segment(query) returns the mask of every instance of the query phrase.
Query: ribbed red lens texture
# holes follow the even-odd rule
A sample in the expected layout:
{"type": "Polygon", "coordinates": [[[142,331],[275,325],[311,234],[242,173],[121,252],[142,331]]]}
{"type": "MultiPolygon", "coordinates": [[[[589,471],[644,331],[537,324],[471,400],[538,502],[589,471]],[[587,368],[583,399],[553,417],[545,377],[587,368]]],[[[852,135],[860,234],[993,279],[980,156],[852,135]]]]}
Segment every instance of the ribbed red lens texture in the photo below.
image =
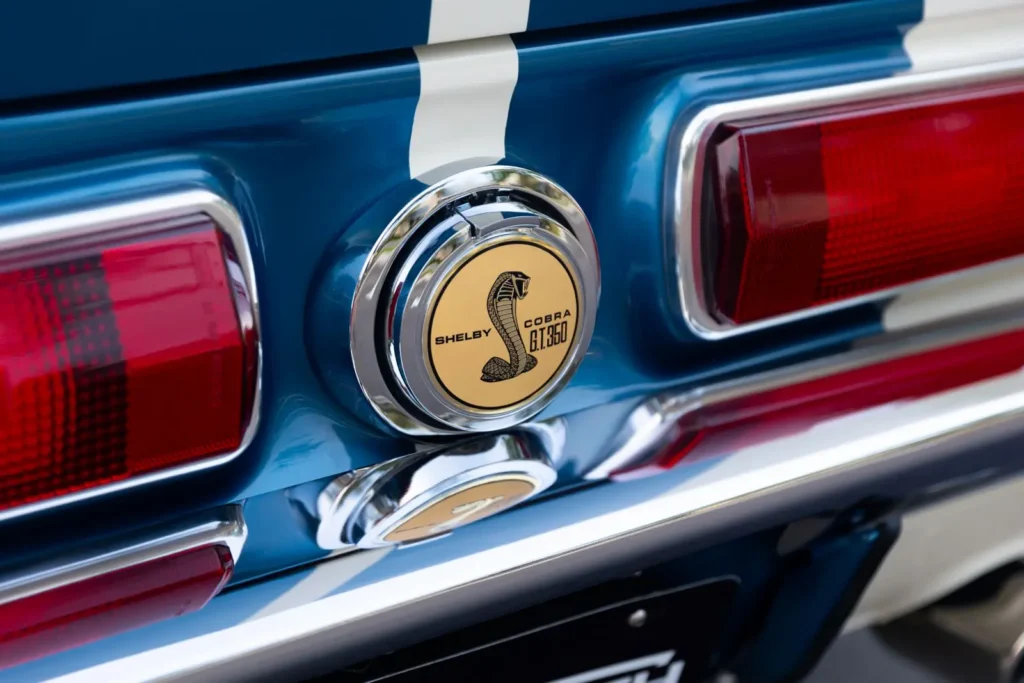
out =
{"type": "Polygon", "coordinates": [[[226,547],[218,545],[198,548],[94,577],[0,605],[0,668],[8,667],[103,638],[127,630],[200,609],[221,590],[233,572],[232,556],[226,547]]]}
{"type": "Polygon", "coordinates": [[[708,153],[718,219],[704,226],[704,238],[710,242],[709,285],[714,294],[713,307],[720,318],[737,323],[761,320],[1024,254],[1024,165],[1018,161],[1024,150],[1024,87],[1018,85],[991,90],[953,93],[924,100],[878,102],[855,111],[816,115],[812,120],[742,122],[721,126],[708,153]]]}
{"type": "Polygon", "coordinates": [[[857,368],[797,383],[710,404],[685,415],[676,427],[670,444],[645,462],[625,468],[613,475],[617,478],[631,478],[656,473],[675,466],[685,458],[689,460],[712,454],[720,455],[802,432],[827,420],[894,403],[933,395],[1024,369],[1024,331],[1015,331],[857,368]]]}
{"type": "Polygon", "coordinates": [[[17,257],[0,262],[0,509],[5,509],[197,461],[239,448],[251,405],[254,381],[252,339],[243,333],[220,230],[207,220],[181,228],[107,245],[17,257]]]}

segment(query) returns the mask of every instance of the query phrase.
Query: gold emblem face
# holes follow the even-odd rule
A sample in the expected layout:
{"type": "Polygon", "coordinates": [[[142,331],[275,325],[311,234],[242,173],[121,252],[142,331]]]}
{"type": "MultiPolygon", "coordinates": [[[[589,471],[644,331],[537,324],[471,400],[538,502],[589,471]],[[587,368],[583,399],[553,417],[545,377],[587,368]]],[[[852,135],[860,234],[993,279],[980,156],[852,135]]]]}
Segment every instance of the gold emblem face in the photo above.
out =
{"type": "Polygon", "coordinates": [[[427,327],[427,360],[438,388],[456,401],[470,408],[489,410],[504,409],[527,400],[539,392],[555,378],[574,347],[580,319],[578,288],[570,269],[554,251],[532,241],[508,241],[475,253],[460,265],[440,287],[432,304],[427,327]]]}
{"type": "Polygon", "coordinates": [[[484,481],[463,489],[434,502],[411,517],[385,536],[384,540],[394,543],[412,542],[432,537],[505,510],[531,495],[537,487],[536,481],[526,478],[513,478],[509,477],[484,481]]]}

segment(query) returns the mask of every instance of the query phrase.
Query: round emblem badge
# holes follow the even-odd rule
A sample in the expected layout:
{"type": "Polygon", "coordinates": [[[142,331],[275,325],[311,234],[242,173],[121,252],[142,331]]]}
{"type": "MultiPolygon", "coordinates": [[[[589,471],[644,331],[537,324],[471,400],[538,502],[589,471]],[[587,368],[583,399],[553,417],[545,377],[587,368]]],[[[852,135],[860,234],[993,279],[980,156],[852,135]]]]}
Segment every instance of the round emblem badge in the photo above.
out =
{"type": "MultiPolygon", "coordinates": [[[[330,335],[337,329],[336,301],[352,301],[351,316],[347,322],[352,368],[362,393],[379,418],[395,429],[414,436],[507,429],[531,417],[551,401],[581,363],[594,328],[599,291],[599,267],[594,237],[581,209],[564,190],[542,176],[524,169],[494,166],[460,173],[425,191],[399,211],[379,236],[361,268],[352,294],[329,289],[316,299],[313,342],[325,376],[344,379],[345,373],[333,359],[330,335]]],[[[352,262],[343,260],[325,276],[326,284],[351,282],[352,262]]],[[[349,401],[352,394],[328,379],[336,394],[349,401]]]]}
{"type": "Polygon", "coordinates": [[[471,409],[490,410],[506,409],[528,400],[555,378],[568,357],[577,336],[580,317],[577,279],[571,266],[552,250],[536,242],[511,240],[470,254],[438,289],[433,301],[427,327],[427,359],[438,387],[454,400],[471,409]]]}

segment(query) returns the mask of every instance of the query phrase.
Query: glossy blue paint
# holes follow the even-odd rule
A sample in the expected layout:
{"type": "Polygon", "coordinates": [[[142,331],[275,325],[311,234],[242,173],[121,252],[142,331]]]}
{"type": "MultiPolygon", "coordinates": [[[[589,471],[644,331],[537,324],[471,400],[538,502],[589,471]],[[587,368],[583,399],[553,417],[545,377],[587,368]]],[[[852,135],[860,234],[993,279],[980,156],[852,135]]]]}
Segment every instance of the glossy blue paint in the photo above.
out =
{"type": "Polygon", "coordinates": [[[364,398],[355,374],[350,349],[350,334],[352,299],[368,255],[383,230],[411,199],[420,194],[427,186],[418,180],[410,179],[391,188],[363,211],[347,226],[337,242],[328,249],[322,259],[322,266],[312,282],[306,316],[306,343],[313,363],[326,389],[341,406],[378,431],[392,432],[364,398]]]}
{"type": "MultiPolygon", "coordinates": [[[[213,4],[200,0],[159,0],[143,3],[126,0],[113,0],[97,5],[57,0],[43,3],[8,3],[0,7],[0,62],[18,67],[6,69],[0,83],[0,101],[203,77],[213,84],[243,80],[266,79],[267,75],[245,73],[257,69],[306,69],[309,62],[325,62],[312,68],[327,70],[345,66],[328,60],[412,47],[427,42],[432,0],[393,0],[387,3],[298,0],[284,5],[273,0],[223,0],[213,4]]],[[[645,0],[626,4],[609,0],[552,0],[531,3],[528,30],[549,29],[740,3],[736,11],[753,11],[752,0],[645,0]]],[[[126,98],[135,96],[127,87],[119,93],[126,98]]]]}
{"type": "Polygon", "coordinates": [[[655,15],[681,12],[689,10],[705,10],[731,5],[740,5],[732,10],[737,13],[755,11],[756,0],[641,0],[625,5],[615,0],[545,0],[531,3],[528,30],[548,29],[566,26],[590,23],[607,22],[629,18],[633,19],[655,15]]]}
{"type": "MultiPolygon", "coordinates": [[[[316,66],[296,77],[283,73],[242,85],[182,85],[155,97],[124,92],[107,102],[60,109],[55,102],[0,118],[0,203],[4,217],[26,216],[57,205],[90,203],[182,184],[205,184],[228,196],[243,210],[257,263],[267,368],[261,431],[248,453],[220,471],[77,506],[75,524],[57,514],[3,528],[3,538],[43,539],[49,545],[244,498],[251,539],[236,572],[237,589],[217,599],[215,609],[134,632],[0,675],[0,680],[36,679],[238,623],[287,594],[313,571],[300,566],[326,556],[312,541],[309,502],[329,476],[411,452],[416,444],[389,434],[369,416],[363,398],[350,389],[332,396],[310,359],[313,347],[329,339],[307,328],[311,286],[338,255],[330,251],[338,240],[373,239],[376,207],[416,191],[408,178],[408,147],[419,88],[418,68],[411,50],[316,66]],[[258,582],[264,576],[297,567],[296,572],[258,582]]],[[[692,387],[844,348],[854,339],[880,332],[878,310],[869,306],[710,346],[679,326],[664,268],[663,214],[665,151],[677,123],[708,102],[883,76],[908,68],[898,27],[921,19],[917,0],[852,0],[846,3],[788,9],[766,17],[745,16],[750,6],[657,24],[592,27],[555,40],[551,34],[516,36],[520,69],[506,132],[507,161],[539,170],[565,186],[585,208],[599,238],[604,288],[594,341],[574,381],[540,417],[565,416],[570,446],[559,463],[560,486],[575,486],[581,474],[605,455],[605,444],[639,399],[668,387],[692,387]]],[[[342,10],[306,0],[321,13],[256,6],[239,19],[243,30],[211,48],[172,58],[180,39],[139,31],[139,60],[122,59],[115,38],[131,29],[131,16],[104,28],[112,43],[77,61],[74,35],[60,62],[21,56],[36,66],[0,84],[0,98],[250,67],[263,58],[278,63],[354,52],[410,45],[425,40],[424,4],[410,1],[386,43],[373,42],[384,34],[349,25],[357,38],[334,32],[342,10]],[[270,41],[272,29],[304,40],[270,41]]],[[[467,554],[549,528],[551,521],[528,506],[432,544],[393,553],[354,578],[340,576],[329,592],[467,554]]],[[[533,2],[530,29],[558,26],[563,11],[579,22],[711,4],[652,0],[630,3],[533,2]]],[[[598,515],[626,496],[640,500],[680,480],[667,477],[589,491],[558,508],[563,515],[598,515]]],[[[758,564],[759,544],[721,545],[715,571],[744,562],[758,564]]],[[[228,3],[214,21],[188,35],[187,45],[200,45],[213,24],[234,21],[228,3]]],[[[177,4],[168,22],[148,29],[177,31],[188,7],[177,4]]],[[[8,546],[25,553],[43,551],[41,540],[8,546]]],[[[38,7],[0,9],[39,21],[38,7]]],[[[893,486],[893,497],[921,484],[907,480],[893,486]]],[[[357,258],[338,275],[351,280],[360,266],[357,258]]],[[[20,38],[0,44],[0,52],[18,50],[20,38]]],[[[321,352],[348,353],[342,342],[321,352]]],[[[836,559],[837,578],[848,565],[836,559]]],[[[327,311],[324,324],[340,325],[327,311]]],[[[701,464],[677,475],[694,476],[701,464]]]]}
{"type": "MultiPolygon", "coordinates": [[[[209,184],[220,189],[242,207],[258,270],[266,366],[261,430],[246,455],[218,472],[78,506],[89,513],[81,533],[87,535],[125,524],[123,509],[137,523],[231,500],[253,498],[409,453],[415,446],[358,417],[363,398],[350,391],[341,404],[329,395],[311,363],[305,328],[308,292],[333,243],[359,226],[359,219],[385,195],[408,187],[408,146],[420,81],[411,50],[352,64],[330,74],[31,113],[0,119],[0,199],[6,215],[28,214],[56,201],[92,202],[177,182],[209,184]]],[[[822,353],[879,330],[877,311],[867,308],[834,316],[825,321],[714,345],[703,343],[661,321],[674,319],[666,294],[661,212],[665,148],[677,118],[689,116],[700,102],[884,75],[907,67],[896,26],[920,15],[918,3],[889,0],[858,0],[848,3],[786,10],[767,17],[717,17],[642,28],[605,26],[566,43],[550,44],[529,37],[519,38],[520,74],[507,126],[508,161],[539,170],[563,184],[585,207],[597,233],[604,274],[603,294],[594,341],[575,379],[540,418],[570,414],[584,425],[592,407],[621,412],[641,397],[670,386],[690,386],[822,353]],[[832,27],[826,46],[821,35],[824,26],[832,27]]],[[[601,439],[576,441],[561,469],[568,481],[600,455],[601,439]]],[[[310,557],[308,541],[280,546],[280,567],[310,557]]],[[[280,525],[252,524],[252,543],[280,537],[280,525]]],[[[38,522],[44,529],[58,522],[53,514],[38,522]]],[[[273,569],[272,558],[252,575],[273,569]]]]}
{"type": "MultiPolygon", "coordinates": [[[[564,183],[584,204],[597,231],[607,272],[629,272],[628,282],[653,276],[661,262],[659,208],[663,159],[650,152],[667,141],[675,115],[696,96],[714,88],[723,96],[753,87],[798,87],[808,80],[815,84],[883,74],[907,66],[897,46],[896,22],[913,14],[884,16],[868,12],[869,20],[858,24],[853,7],[792,11],[789,22],[774,17],[768,24],[781,35],[775,48],[781,52],[822,22],[838,22],[865,41],[878,41],[831,53],[829,58],[795,56],[767,63],[761,55],[748,57],[749,66],[703,72],[680,79],[688,54],[676,54],[678,64],[636,91],[641,110],[605,107],[610,119],[596,122],[581,116],[583,109],[599,110],[631,87],[636,71],[623,71],[610,90],[606,72],[599,82],[579,72],[557,78],[534,71],[531,47],[521,47],[521,79],[512,103],[507,136],[510,161],[541,170],[564,183]],[[592,155],[600,150],[586,141],[597,136],[620,141],[635,157],[621,165],[649,175],[647,184],[610,182],[603,176],[624,161],[616,156],[607,164],[592,155]],[[661,128],[647,132],[647,146],[638,148],[613,130],[632,130],[653,119],[661,128]],[[565,148],[582,150],[580,155],[554,155],[553,130],[565,148]],[[531,113],[539,107],[552,113],[541,128],[531,113]],[[610,187],[628,187],[629,196],[597,190],[610,187]],[[592,93],[590,97],[566,98],[567,91],[592,93]],[[627,234],[619,228],[623,223],[632,226],[627,234]]],[[[668,386],[707,380],[801,357],[846,343],[849,339],[878,331],[877,313],[871,308],[834,317],[832,327],[817,327],[811,335],[762,337],[710,353],[705,345],[681,358],[678,345],[657,348],[646,334],[641,341],[621,322],[630,315],[629,299],[658,301],[660,284],[643,290],[642,297],[606,283],[595,341],[576,379],[541,417],[570,413],[613,400],[638,396],[668,386]]],[[[412,451],[410,442],[380,438],[384,433],[369,429],[323,400],[322,387],[304,383],[269,397],[266,466],[239,495],[248,497],[412,451]]],[[[366,248],[393,212],[422,186],[402,179],[408,134],[403,127],[401,142],[387,155],[390,183],[374,177],[375,194],[366,192],[367,185],[356,182],[349,197],[362,190],[362,200],[347,208],[321,178],[347,176],[324,167],[291,185],[251,189],[253,194],[273,200],[292,189],[313,204],[291,207],[304,232],[289,231],[289,216],[260,214],[268,250],[289,264],[289,269],[305,274],[341,256],[334,252],[318,262],[334,235],[366,248]],[[316,198],[325,191],[333,195],[316,207],[316,198]],[[280,252],[271,244],[277,238],[280,252]]],[[[737,47],[751,20],[738,20],[742,25],[698,24],[625,37],[617,33],[586,43],[581,60],[599,69],[613,58],[648,69],[643,50],[650,50],[655,64],[665,59],[674,45],[694,43],[693,54],[700,55],[707,44],[724,51],[737,47]],[[627,41],[638,55],[620,53],[627,41]]],[[[312,280],[296,279],[264,296],[265,307],[280,316],[273,325],[280,337],[267,340],[270,352],[292,360],[302,351],[300,298],[312,280]]],[[[329,377],[347,371],[346,322],[329,307],[318,317],[316,299],[310,313],[334,326],[338,334],[307,334],[307,343],[324,344],[319,357],[340,361],[321,365],[329,377]]],[[[377,426],[348,378],[335,393],[351,414],[362,414],[365,425],[377,426]]],[[[273,376],[288,384],[307,375],[309,368],[280,361],[273,376]]],[[[339,152],[338,163],[361,175],[362,156],[339,152]]],[[[362,265],[357,257],[337,273],[344,280],[351,280],[362,265]]],[[[551,53],[538,47],[535,57],[543,63],[551,53]]],[[[247,149],[256,167],[264,153],[247,149]]],[[[296,152],[296,166],[312,162],[296,152]]],[[[872,11],[891,3],[868,2],[872,11]]],[[[364,105],[380,116],[389,110],[364,105]]]]}
{"type": "Polygon", "coordinates": [[[256,496],[247,500],[244,506],[244,514],[251,531],[246,546],[243,560],[238,563],[232,583],[242,583],[324,558],[330,553],[318,547],[315,541],[316,521],[314,514],[316,497],[327,483],[330,479],[314,481],[283,491],[256,496]]]}
{"type": "Polygon", "coordinates": [[[7,69],[0,85],[0,101],[223,73],[404,48],[427,42],[431,0],[395,0],[386,4],[299,0],[285,4],[268,0],[245,2],[233,0],[211,4],[202,0],[162,0],[144,3],[116,0],[98,5],[59,1],[46,3],[5,4],[0,10],[0,60],[7,64],[19,64],[19,69],[7,69]]]}
{"type": "MultiPolygon", "coordinates": [[[[412,51],[404,51],[326,73],[222,87],[211,85],[187,91],[117,99],[99,103],[56,103],[0,118],[0,169],[6,173],[67,163],[107,159],[129,154],[148,156],[168,150],[192,152],[205,147],[233,162],[232,152],[250,155],[245,160],[267,164],[267,155],[324,141],[324,146],[315,145],[302,164],[313,174],[321,162],[325,173],[341,162],[370,173],[378,188],[386,188],[398,175],[411,132],[411,120],[419,90],[418,69],[412,51]]],[[[366,193],[358,200],[346,200],[346,215],[366,200],[366,193]]],[[[234,168],[239,178],[248,178],[249,167],[234,168]]],[[[323,178],[340,185],[339,177],[323,178]]]]}

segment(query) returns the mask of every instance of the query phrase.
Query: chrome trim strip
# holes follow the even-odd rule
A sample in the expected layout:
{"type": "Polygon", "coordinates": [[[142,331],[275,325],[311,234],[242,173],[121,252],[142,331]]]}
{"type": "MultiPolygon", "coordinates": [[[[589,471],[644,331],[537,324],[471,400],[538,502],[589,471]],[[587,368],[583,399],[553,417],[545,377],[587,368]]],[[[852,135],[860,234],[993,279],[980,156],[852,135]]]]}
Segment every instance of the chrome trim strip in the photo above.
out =
{"type": "Polygon", "coordinates": [[[143,540],[120,540],[104,551],[90,554],[83,551],[70,557],[60,557],[46,564],[12,571],[0,577],[0,605],[40,593],[199,547],[211,545],[225,545],[231,553],[233,561],[237,563],[247,536],[247,530],[240,505],[232,505],[204,515],[200,518],[179,521],[137,534],[143,540]]]}
{"type": "Polygon", "coordinates": [[[868,366],[981,339],[1024,328],[1024,320],[1018,314],[998,321],[975,322],[957,328],[940,330],[913,336],[887,338],[883,336],[865,340],[865,345],[849,352],[685,392],[671,392],[654,397],[643,403],[630,414],[618,440],[613,443],[608,458],[586,473],[587,480],[604,480],[616,471],[641,462],[666,444],[666,440],[671,438],[673,427],[687,414],[723,402],[809,381],[868,366]]]}
{"type": "Polygon", "coordinates": [[[714,340],[763,329],[863,303],[888,299],[898,294],[924,287],[996,265],[989,264],[791,313],[740,325],[720,321],[708,310],[700,254],[700,199],[702,191],[705,147],[718,124],[732,120],[780,114],[796,116],[821,108],[862,103],[889,96],[925,94],[932,91],[982,85],[1024,76],[1024,60],[1009,61],[922,73],[908,73],[882,79],[716,104],[703,109],[687,122],[679,124],[678,141],[670,146],[667,162],[666,207],[670,253],[676,260],[670,267],[676,276],[676,287],[670,287],[672,297],[678,302],[684,321],[690,330],[703,339],[714,340]]]}
{"type": "Polygon", "coordinates": [[[262,350],[259,308],[254,265],[243,221],[234,206],[224,198],[210,190],[194,188],[82,210],[45,216],[0,226],[0,253],[47,245],[74,238],[91,237],[137,228],[144,234],[146,225],[203,214],[210,218],[230,241],[243,276],[251,312],[238,311],[240,324],[244,332],[250,325],[255,332],[256,364],[256,381],[251,414],[239,448],[231,452],[181,466],[21,506],[0,512],[0,521],[202,470],[223,464],[235,458],[250,445],[258,427],[262,389],[262,350]]]}
{"type": "MultiPolygon", "coordinates": [[[[179,641],[68,674],[61,681],[124,680],[233,681],[255,676],[275,680],[298,679],[362,660],[438,632],[438,625],[456,626],[497,614],[509,602],[524,606],[579,585],[582,576],[593,581],[641,568],[656,558],[699,544],[710,544],[748,523],[762,528],[789,520],[794,508],[841,506],[853,490],[927,471],[960,455],[975,464],[977,447],[1024,433],[1024,372],[1016,372],[933,396],[900,402],[822,423],[798,435],[681,465],[656,477],[626,482],[610,482],[543,499],[495,519],[467,526],[417,559],[417,548],[400,551],[402,560],[388,569],[388,557],[376,566],[376,578],[301,605],[213,632],[193,633],[179,641]]],[[[233,595],[236,600],[261,601],[280,590],[273,582],[240,587],[233,595]]],[[[341,570],[359,559],[360,552],[328,560],[341,570]]],[[[664,398],[684,405],[692,391],[664,398]]]]}

